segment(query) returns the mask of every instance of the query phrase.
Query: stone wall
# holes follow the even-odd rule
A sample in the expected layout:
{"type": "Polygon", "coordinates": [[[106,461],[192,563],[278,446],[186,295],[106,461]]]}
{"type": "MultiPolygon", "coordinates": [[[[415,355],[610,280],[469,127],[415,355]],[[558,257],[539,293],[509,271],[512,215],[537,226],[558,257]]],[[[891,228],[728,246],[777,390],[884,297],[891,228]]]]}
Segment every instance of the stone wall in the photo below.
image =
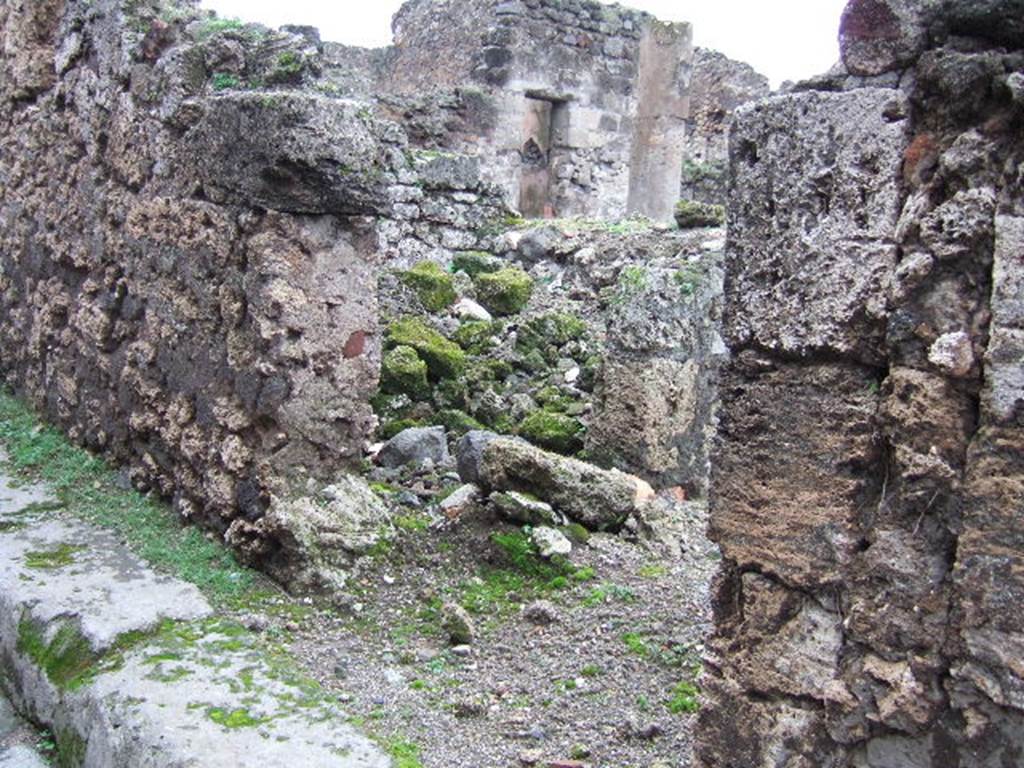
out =
{"type": "Polygon", "coordinates": [[[1024,677],[1020,669],[1024,556],[1019,524],[1024,502],[1024,352],[1022,324],[1024,61],[1024,8],[1018,0],[913,3],[902,0],[853,0],[842,19],[844,68],[738,113],[731,141],[730,231],[727,252],[726,337],[734,355],[722,380],[721,428],[713,462],[712,534],[725,555],[717,583],[700,748],[701,764],[718,768],[748,766],[992,767],[1024,762],[1024,677]]]}
{"type": "Polygon", "coordinates": [[[683,156],[682,180],[680,199],[725,205],[728,191],[728,140],[734,112],[744,105],[767,97],[772,94],[768,79],[743,62],[735,61],[716,51],[699,47],[694,52],[693,71],[690,81],[690,105],[683,156]]]}
{"type": "MultiPolygon", "coordinates": [[[[377,386],[381,344],[377,313],[377,273],[382,264],[486,245],[482,226],[505,212],[479,177],[478,161],[457,155],[411,151],[401,127],[373,117],[367,108],[324,93],[316,83],[323,66],[317,38],[306,31],[279,32],[209,18],[190,4],[119,0],[54,2],[0,5],[0,288],[1,379],[40,408],[77,440],[127,465],[134,485],[172,497],[179,514],[216,530],[287,580],[295,576],[279,555],[286,532],[263,523],[281,502],[321,485],[359,462],[374,420],[368,403],[377,386]]],[[[343,535],[335,557],[347,558],[343,535]]]]}
{"type": "Polygon", "coordinates": [[[532,169],[530,153],[525,151],[524,118],[532,101],[547,102],[554,113],[550,145],[540,147],[547,163],[550,215],[616,218],[635,211],[669,221],[675,191],[687,106],[686,79],[692,54],[689,25],[661,24],[648,14],[590,1],[519,0],[499,3],[476,0],[415,0],[404,5],[395,18],[395,44],[381,79],[381,90],[407,95],[438,87],[449,91],[462,85],[484,88],[498,117],[487,131],[471,136],[462,149],[472,149],[483,157],[487,178],[504,187],[508,204],[519,208],[521,177],[532,169]],[[631,167],[634,187],[669,192],[656,196],[657,205],[635,192],[630,200],[631,167]]]}

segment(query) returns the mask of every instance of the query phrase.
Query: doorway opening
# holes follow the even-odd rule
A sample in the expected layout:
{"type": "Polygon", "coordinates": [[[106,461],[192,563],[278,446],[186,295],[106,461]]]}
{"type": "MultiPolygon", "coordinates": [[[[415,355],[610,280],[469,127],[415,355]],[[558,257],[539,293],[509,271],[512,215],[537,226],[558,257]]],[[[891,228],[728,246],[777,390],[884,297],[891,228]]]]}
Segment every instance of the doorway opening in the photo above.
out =
{"type": "Polygon", "coordinates": [[[556,147],[564,144],[568,128],[568,101],[529,96],[526,98],[520,151],[521,161],[519,209],[524,218],[552,218],[557,214],[552,199],[552,151],[556,147]]]}

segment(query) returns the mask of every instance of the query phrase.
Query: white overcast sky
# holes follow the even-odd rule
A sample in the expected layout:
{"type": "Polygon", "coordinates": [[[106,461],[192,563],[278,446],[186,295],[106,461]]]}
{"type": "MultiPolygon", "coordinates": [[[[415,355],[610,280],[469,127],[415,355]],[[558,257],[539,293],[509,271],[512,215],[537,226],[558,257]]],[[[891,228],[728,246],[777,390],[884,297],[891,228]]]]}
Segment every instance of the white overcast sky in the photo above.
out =
{"type": "MultiPolygon", "coordinates": [[[[730,56],[747,62],[769,77],[776,88],[783,80],[804,78],[827,70],[838,58],[837,32],[841,13],[847,0],[634,0],[622,4],[648,11],[665,20],[690,21],[694,26],[695,44],[716,49],[730,56]]],[[[390,21],[401,0],[248,0],[203,0],[203,5],[213,9],[223,16],[258,22],[274,27],[286,24],[309,24],[319,27],[324,39],[370,47],[380,47],[391,43],[390,21]]]]}

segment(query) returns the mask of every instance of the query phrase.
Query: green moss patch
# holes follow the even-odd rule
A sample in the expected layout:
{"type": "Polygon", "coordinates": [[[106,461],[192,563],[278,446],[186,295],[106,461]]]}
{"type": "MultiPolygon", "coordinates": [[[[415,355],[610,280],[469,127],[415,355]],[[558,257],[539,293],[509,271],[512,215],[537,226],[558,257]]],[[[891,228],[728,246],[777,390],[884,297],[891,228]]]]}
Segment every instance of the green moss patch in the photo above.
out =
{"type": "Polygon", "coordinates": [[[421,398],[430,394],[430,387],[428,380],[428,367],[413,347],[401,345],[384,353],[381,371],[381,387],[383,391],[393,394],[406,394],[414,398],[421,398]]]}
{"type": "Polygon", "coordinates": [[[388,753],[392,757],[394,768],[422,768],[420,747],[414,743],[402,738],[385,739],[380,742],[382,746],[388,753]]]}
{"type": "Polygon", "coordinates": [[[408,317],[392,323],[388,332],[390,341],[394,344],[413,348],[425,362],[431,375],[439,379],[454,377],[459,375],[465,367],[466,354],[457,344],[450,341],[417,318],[408,317]]]}
{"type": "Polygon", "coordinates": [[[519,426],[518,431],[520,436],[541,447],[561,453],[572,453],[582,448],[584,429],[581,423],[576,419],[561,413],[539,410],[527,416],[519,426]]]}
{"type": "Polygon", "coordinates": [[[47,677],[54,685],[63,690],[75,689],[88,679],[98,660],[88,641],[72,623],[61,623],[51,640],[46,639],[44,628],[29,617],[25,615],[19,623],[16,650],[26,656],[45,673],[47,677]]]}
{"type": "Polygon", "coordinates": [[[214,90],[219,91],[241,88],[241,82],[235,74],[218,72],[213,74],[211,80],[211,84],[214,90]]]}
{"type": "Polygon", "coordinates": [[[500,324],[483,321],[471,320],[462,323],[453,335],[454,341],[465,350],[473,354],[484,354],[493,347],[492,337],[501,333],[501,328],[500,324]]]}
{"type": "Polygon", "coordinates": [[[25,554],[24,561],[27,568],[39,570],[55,570],[70,566],[75,562],[75,555],[83,548],[63,543],[52,549],[43,551],[32,551],[25,554]]]}
{"type": "Polygon", "coordinates": [[[525,307],[531,298],[534,286],[532,278],[523,270],[515,267],[509,267],[490,273],[482,273],[477,275],[475,282],[480,303],[495,315],[509,315],[518,313],[525,307]]]}
{"type": "Polygon", "coordinates": [[[421,419],[404,418],[387,422],[380,428],[380,434],[385,440],[389,440],[407,429],[422,427],[427,426],[427,423],[421,419]]]}
{"type": "Polygon", "coordinates": [[[305,61],[302,55],[295,51],[288,50],[281,53],[275,61],[273,67],[266,77],[267,82],[271,84],[294,84],[300,82],[305,68],[305,61]]]}
{"type": "Polygon", "coordinates": [[[696,293],[706,276],[703,266],[699,264],[688,264],[678,269],[674,277],[674,281],[679,287],[681,294],[685,297],[689,297],[696,293]]]}
{"type": "Polygon", "coordinates": [[[680,229],[688,229],[706,227],[720,227],[724,225],[726,218],[724,206],[692,201],[681,201],[676,204],[674,215],[680,229]]]}
{"type": "Polygon", "coordinates": [[[700,708],[700,690],[694,683],[687,681],[681,681],[671,690],[671,697],[666,703],[666,707],[671,714],[691,714],[697,712],[700,708]]]}
{"type": "Polygon", "coordinates": [[[420,301],[427,310],[434,312],[442,311],[455,302],[457,295],[451,275],[434,262],[425,261],[417,264],[409,270],[399,273],[400,280],[414,290],[420,301]]]}
{"type": "Polygon", "coordinates": [[[257,727],[267,722],[268,718],[255,717],[246,708],[240,708],[229,710],[218,707],[211,707],[206,710],[206,715],[211,721],[228,729],[236,729],[257,727]]]}
{"type": "Polygon", "coordinates": [[[486,429],[486,426],[463,411],[456,409],[446,409],[438,412],[432,420],[432,424],[445,427],[446,431],[460,437],[470,431],[486,429]]]}
{"type": "Polygon", "coordinates": [[[569,343],[583,338],[587,332],[586,323],[577,316],[566,313],[551,313],[528,319],[518,330],[516,345],[519,353],[526,359],[535,351],[549,363],[553,364],[559,356],[559,349],[569,343]]]}
{"type": "Polygon", "coordinates": [[[54,755],[57,768],[80,768],[84,763],[87,750],[87,744],[78,733],[71,729],[61,729],[56,732],[54,737],[56,754],[54,755]]]}
{"type": "Polygon", "coordinates": [[[502,261],[488,253],[480,251],[468,251],[456,254],[452,263],[452,271],[462,271],[473,277],[486,273],[498,272],[502,267],[502,261]]]}

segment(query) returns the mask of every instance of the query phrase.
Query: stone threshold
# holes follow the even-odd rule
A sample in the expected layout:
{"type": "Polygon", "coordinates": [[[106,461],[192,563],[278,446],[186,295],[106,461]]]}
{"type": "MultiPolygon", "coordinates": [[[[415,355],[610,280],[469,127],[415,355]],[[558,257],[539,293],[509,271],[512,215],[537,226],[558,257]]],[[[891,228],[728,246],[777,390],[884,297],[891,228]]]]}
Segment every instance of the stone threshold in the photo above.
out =
{"type": "Polygon", "coordinates": [[[122,546],[115,534],[57,513],[54,497],[44,485],[16,486],[0,472],[0,684],[20,715],[55,734],[60,764],[88,768],[161,768],[185,766],[256,768],[303,765],[348,768],[388,768],[392,762],[375,743],[352,727],[334,701],[300,673],[287,652],[217,613],[196,586],[155,572],[122,546]]]}

